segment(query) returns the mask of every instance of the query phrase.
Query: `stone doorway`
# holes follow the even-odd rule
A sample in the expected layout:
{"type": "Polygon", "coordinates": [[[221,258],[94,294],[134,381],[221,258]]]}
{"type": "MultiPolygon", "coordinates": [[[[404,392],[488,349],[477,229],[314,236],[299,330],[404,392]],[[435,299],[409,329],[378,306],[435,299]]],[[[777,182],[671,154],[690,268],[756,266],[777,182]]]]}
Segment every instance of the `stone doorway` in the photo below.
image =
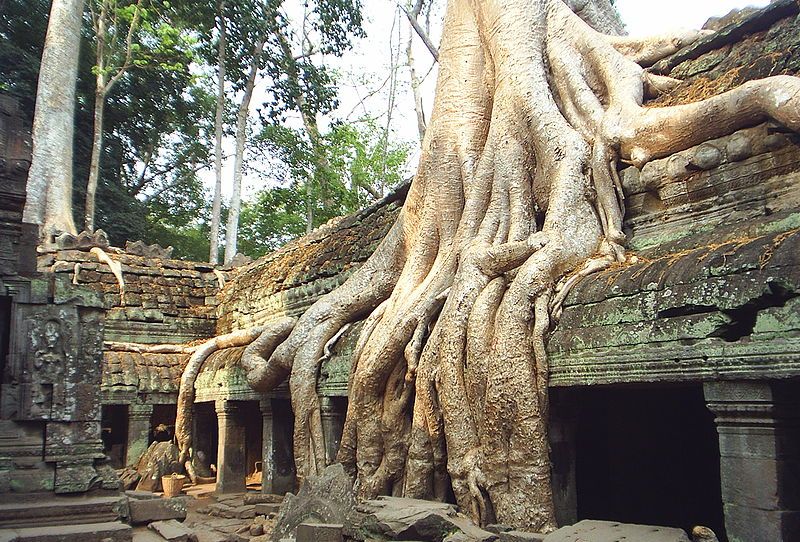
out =
{"type": "Polygon", "coordinates": [[[122,404],[111,404],[102,406],[101,417],[101,435],[105,454],[109,456],[111,460],[111,466],[115,468],[121,468],[125,466],[126,460],[128,436],[128,405],[122,404]]]}
{"type": "Polygon", "coordinates": [[[712,528],[719,536],[721,542],[725,540],[723,512],[720,484],[720,454],[713,414],[706,408],[702,384],[670,387],[600,387],[571,390],[569,394],[576,405],[576,469],[577,513],[578,519],[601,519],[635,523],[670,526],[688,529],[699,524],[712,528]]]}

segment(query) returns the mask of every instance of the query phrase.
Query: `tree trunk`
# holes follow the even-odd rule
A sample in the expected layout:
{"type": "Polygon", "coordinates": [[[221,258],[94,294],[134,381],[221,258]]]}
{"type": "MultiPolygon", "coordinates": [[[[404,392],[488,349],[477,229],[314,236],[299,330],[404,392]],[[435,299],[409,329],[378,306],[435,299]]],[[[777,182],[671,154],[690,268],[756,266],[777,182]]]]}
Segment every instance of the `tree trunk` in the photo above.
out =
{"type": "Polygon", "coordinates": [[[98,85],[95,96],[92,149],[89,176],[87,182],[84,215],[85,213],[84,228],[87,232],[93,232],[95,215],[96,193],[100,170],[100,161],[102,152],[103,140],[103,121],[104,115],[105,95],[103,89],[104,85],[99,74],[98,77],[98,85]]]}
{"type": "Polygon", "coordinates": [[[33,125],[33,154],[27,189],[27,199],[24,211],[24,221],[42,226],[40,234],[44,237],[63,231],[76,233],[72,212],[73,148],[74,116],[76,88],[83,7],[83,0],[53,0],[38,81],[35,115],[33,125]]]}
{"type": "Polygon", "coordinates": [[[218,5],[218,13],[220,21],[218,51],[218,87],[215,120],[215,184],[212,208],[209,263],[217,265],[219,257],[219,245],[221,213],[222,167],[222,144],[224,136],[223,126],[225,103],[225,64],[226,42],[225,1],[220,1],[218,5]]]}
{"type": "Polygon", "coordinates": [[[347,417],[337,460],[356,478],[360,498],[386,494],[445,499],[449,483],[460,507],[481,523],[499,522],[542,533],[555,528],[548,440],[548,368],[545,339],[574,280],[625,259],[623,225],[624,205],[617,162],[644,163],[770,118],[794,130],[800,129],[800,79],[784,75],[753,82],[694,104],[652,109],[643,105],[644,91],[670,82],[647,74],[635,61],[670,54],[692,37],[640,40],[605,34],[622,28],[608,0],[574,1],[575,13],[561,0],[451,0],[446,13],[435,102],[423,145],[419,168],[397,221],[373,255],[343,285],[312,304],[277,348],[254,348],[248,360],[248,380],[257,391],[270,390],[288,374],[295,421],[295,459],[299,479],[317,473],[326,464],[316,381],[325,347],[346,324],[366,318],[353,353],[347,417]]]}
{"type": "Polygon", "coordinates": [[[407,60],[409,68],[411,85],[414,102],[414,109],[416,114],[419,137],[421,144],[424,139],[426,128],[426,122],[424,109],[420,87],[421,83],[417,75],[416,70],[412,47],[413,43],[413,33],[409,38],[406,51],[407,60]]]}
{"type": "Polygon", "coordinates": [[[231,202],[230,204],[226,229],[226,242],[224,260],[226,264],[231,262],[237,252],[238,226],[241,202],[241,187],[243,175],[243,161],[247,131],[247,124],[249,116],[249,108],[259,68],[261,56],[265,42],[261,41],[255,48],[251,68],[245,88],[244,94],[237,113],[234,172],[231,202]]]}

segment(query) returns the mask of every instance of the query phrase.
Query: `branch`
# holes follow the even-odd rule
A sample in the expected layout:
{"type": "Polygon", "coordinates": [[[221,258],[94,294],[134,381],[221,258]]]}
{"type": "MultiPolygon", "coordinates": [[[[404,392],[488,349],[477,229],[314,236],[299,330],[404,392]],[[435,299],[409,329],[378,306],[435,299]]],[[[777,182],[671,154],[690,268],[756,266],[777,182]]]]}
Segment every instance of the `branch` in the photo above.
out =
{"type": "MultiPolygon", "coordinates": [[[[182,178],[180,175],[173,179],[173,180],[157,190],[152,194],[149,195],[144,198],[144,203],[148,203],[162,194],[168,190],[175,187],[175,186],[182,178]]],[[[196,173],[201,170],[209,168],[211,166],[208,164],[203,164],[192,169],[189,173],[196,173]]],[[[151,180],[155,178],[156,177],[151,177],[151,180]]]]}
{"type": "Polygon", "coordinates": [[[434,45],[426,32],[419,23],[415,14],[417,6],[421,8],[422,1],[421,3],[419,0],[413,11],[409,11],[406,7],[400,6],[406,15],[412,27],[422,40],[436,62],[439,60],[439,55],[438,48],[434,45]]]}
{"type": "Polygon", "coordinates": [[[113,87],[124,75],[131,66],[132,62],[133,52],[132,48],[133,42],[133,37],[138,26],[141,12],[141,6],[144,0],[138,0],[136,6],[133,17],[130,24],[126,38],[126,56],[123,64],[109,81],[106,86],[105,93],[109,92],[113,87]]]}

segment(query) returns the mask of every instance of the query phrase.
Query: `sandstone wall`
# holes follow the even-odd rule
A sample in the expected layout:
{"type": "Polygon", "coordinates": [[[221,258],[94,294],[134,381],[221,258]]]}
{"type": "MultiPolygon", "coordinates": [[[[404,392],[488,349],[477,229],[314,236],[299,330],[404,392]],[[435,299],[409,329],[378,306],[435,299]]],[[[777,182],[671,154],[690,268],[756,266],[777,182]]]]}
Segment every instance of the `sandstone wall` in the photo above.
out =
{"type": "Polygon", "coordinates": [[[107,263],[101,262],[95,254],[80,250],[59,250],[40,256],[39,268],[53,271],[57,281],[82,285],[100,293],[107,311],[105,341],[132,342],[148,344],[178,344],[214,336],[216,325],[217,294],[220,290],[220,279],[208,264],[173,259],[151,258],[108,250],[109,256],[121,265],[124,288],[120,284],[107,263]]]}

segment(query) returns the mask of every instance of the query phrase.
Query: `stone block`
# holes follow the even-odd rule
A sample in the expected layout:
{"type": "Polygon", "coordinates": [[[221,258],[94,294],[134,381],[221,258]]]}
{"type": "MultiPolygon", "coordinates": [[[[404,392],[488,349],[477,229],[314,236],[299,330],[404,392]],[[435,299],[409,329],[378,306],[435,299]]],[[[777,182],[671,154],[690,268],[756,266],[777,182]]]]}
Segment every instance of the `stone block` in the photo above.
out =
{"type": "Polygon", "coordinates": [[[0,531],[0,540],[11,533],[15,534],[14,538],[5,538],[5,540],[12,540],[18,542],[132,542],[132,531],[131,527],[120,522],[101,523],[23,528],[0,531]]]}
{"type": "Polygon", "coordinates": [[[161,498],[160,496],[148,491],[126,490],[125,493],[126,496],[132,499],[143,500],[157,499],[161,498]]]}
{"type": "Polygon", "coordinates": [[[727,503],[758,508],[764,510],[797,509],[800,505],[800,492],[797,488],[800,481],[800,460],[781,460],[750,458],[728,458],[721,460],[721,474],[722,496],[727,503]]]}
{"type": "Polygon", "coordinates": [[[143,500],[138,500],[134,499],[129,501],[130,513],[130,520],[132,524],[143,524],[161,520],[178,519],[182,520],[186,518],[188,499],[187,497],[175,497],[169,498],[143,500]]]}
{"type": "MultiPolygon", "coordinates": [[[[564,527],[553,532],[544,537],[544,542],[617,542],[621,540],[656,542],[689,542],[689,538],[683,530],[675,528],[651,526],[592,520],[583,520],[575,525],[564,527]]],[[[752,540],[774,540],[767,538],[755,538],[752,540]]]]}
{"type": "Polygon", "coordinates": [[[267,516],[271,514],[276,514],[280,511],[281,505],[278,503],[259,503],[255,505],[255,515],[263,515],[267,516]]]}
{"type": "Polygon", "coordinates": [[[169,542],[188,542],[196,538],[192,530],[189,529],[179,522],[175,520],[168,520],[166,521],[159,521],[148,524],[148,528],[158,533],[163,538],[169,542]]]}
{"type": "Polygon", "coordinates": [[[542,542],[546,539],[544,534],[513,530],[511,531],[503,532],[499,533],[498,542],[542,542]]]}
{"type": "Polygon", "coordinates": [[[771,511],[726,504],[724,505],[725,523],[729,542],[748,542],[761,541],[800,542],[800,511],[771,511]]]}
{"type": "Polygon", "coordinates": [[[296,537],[296,542],[343,542],[343,524],[322,524],[304,523],[297,526],[296,537]]]}

